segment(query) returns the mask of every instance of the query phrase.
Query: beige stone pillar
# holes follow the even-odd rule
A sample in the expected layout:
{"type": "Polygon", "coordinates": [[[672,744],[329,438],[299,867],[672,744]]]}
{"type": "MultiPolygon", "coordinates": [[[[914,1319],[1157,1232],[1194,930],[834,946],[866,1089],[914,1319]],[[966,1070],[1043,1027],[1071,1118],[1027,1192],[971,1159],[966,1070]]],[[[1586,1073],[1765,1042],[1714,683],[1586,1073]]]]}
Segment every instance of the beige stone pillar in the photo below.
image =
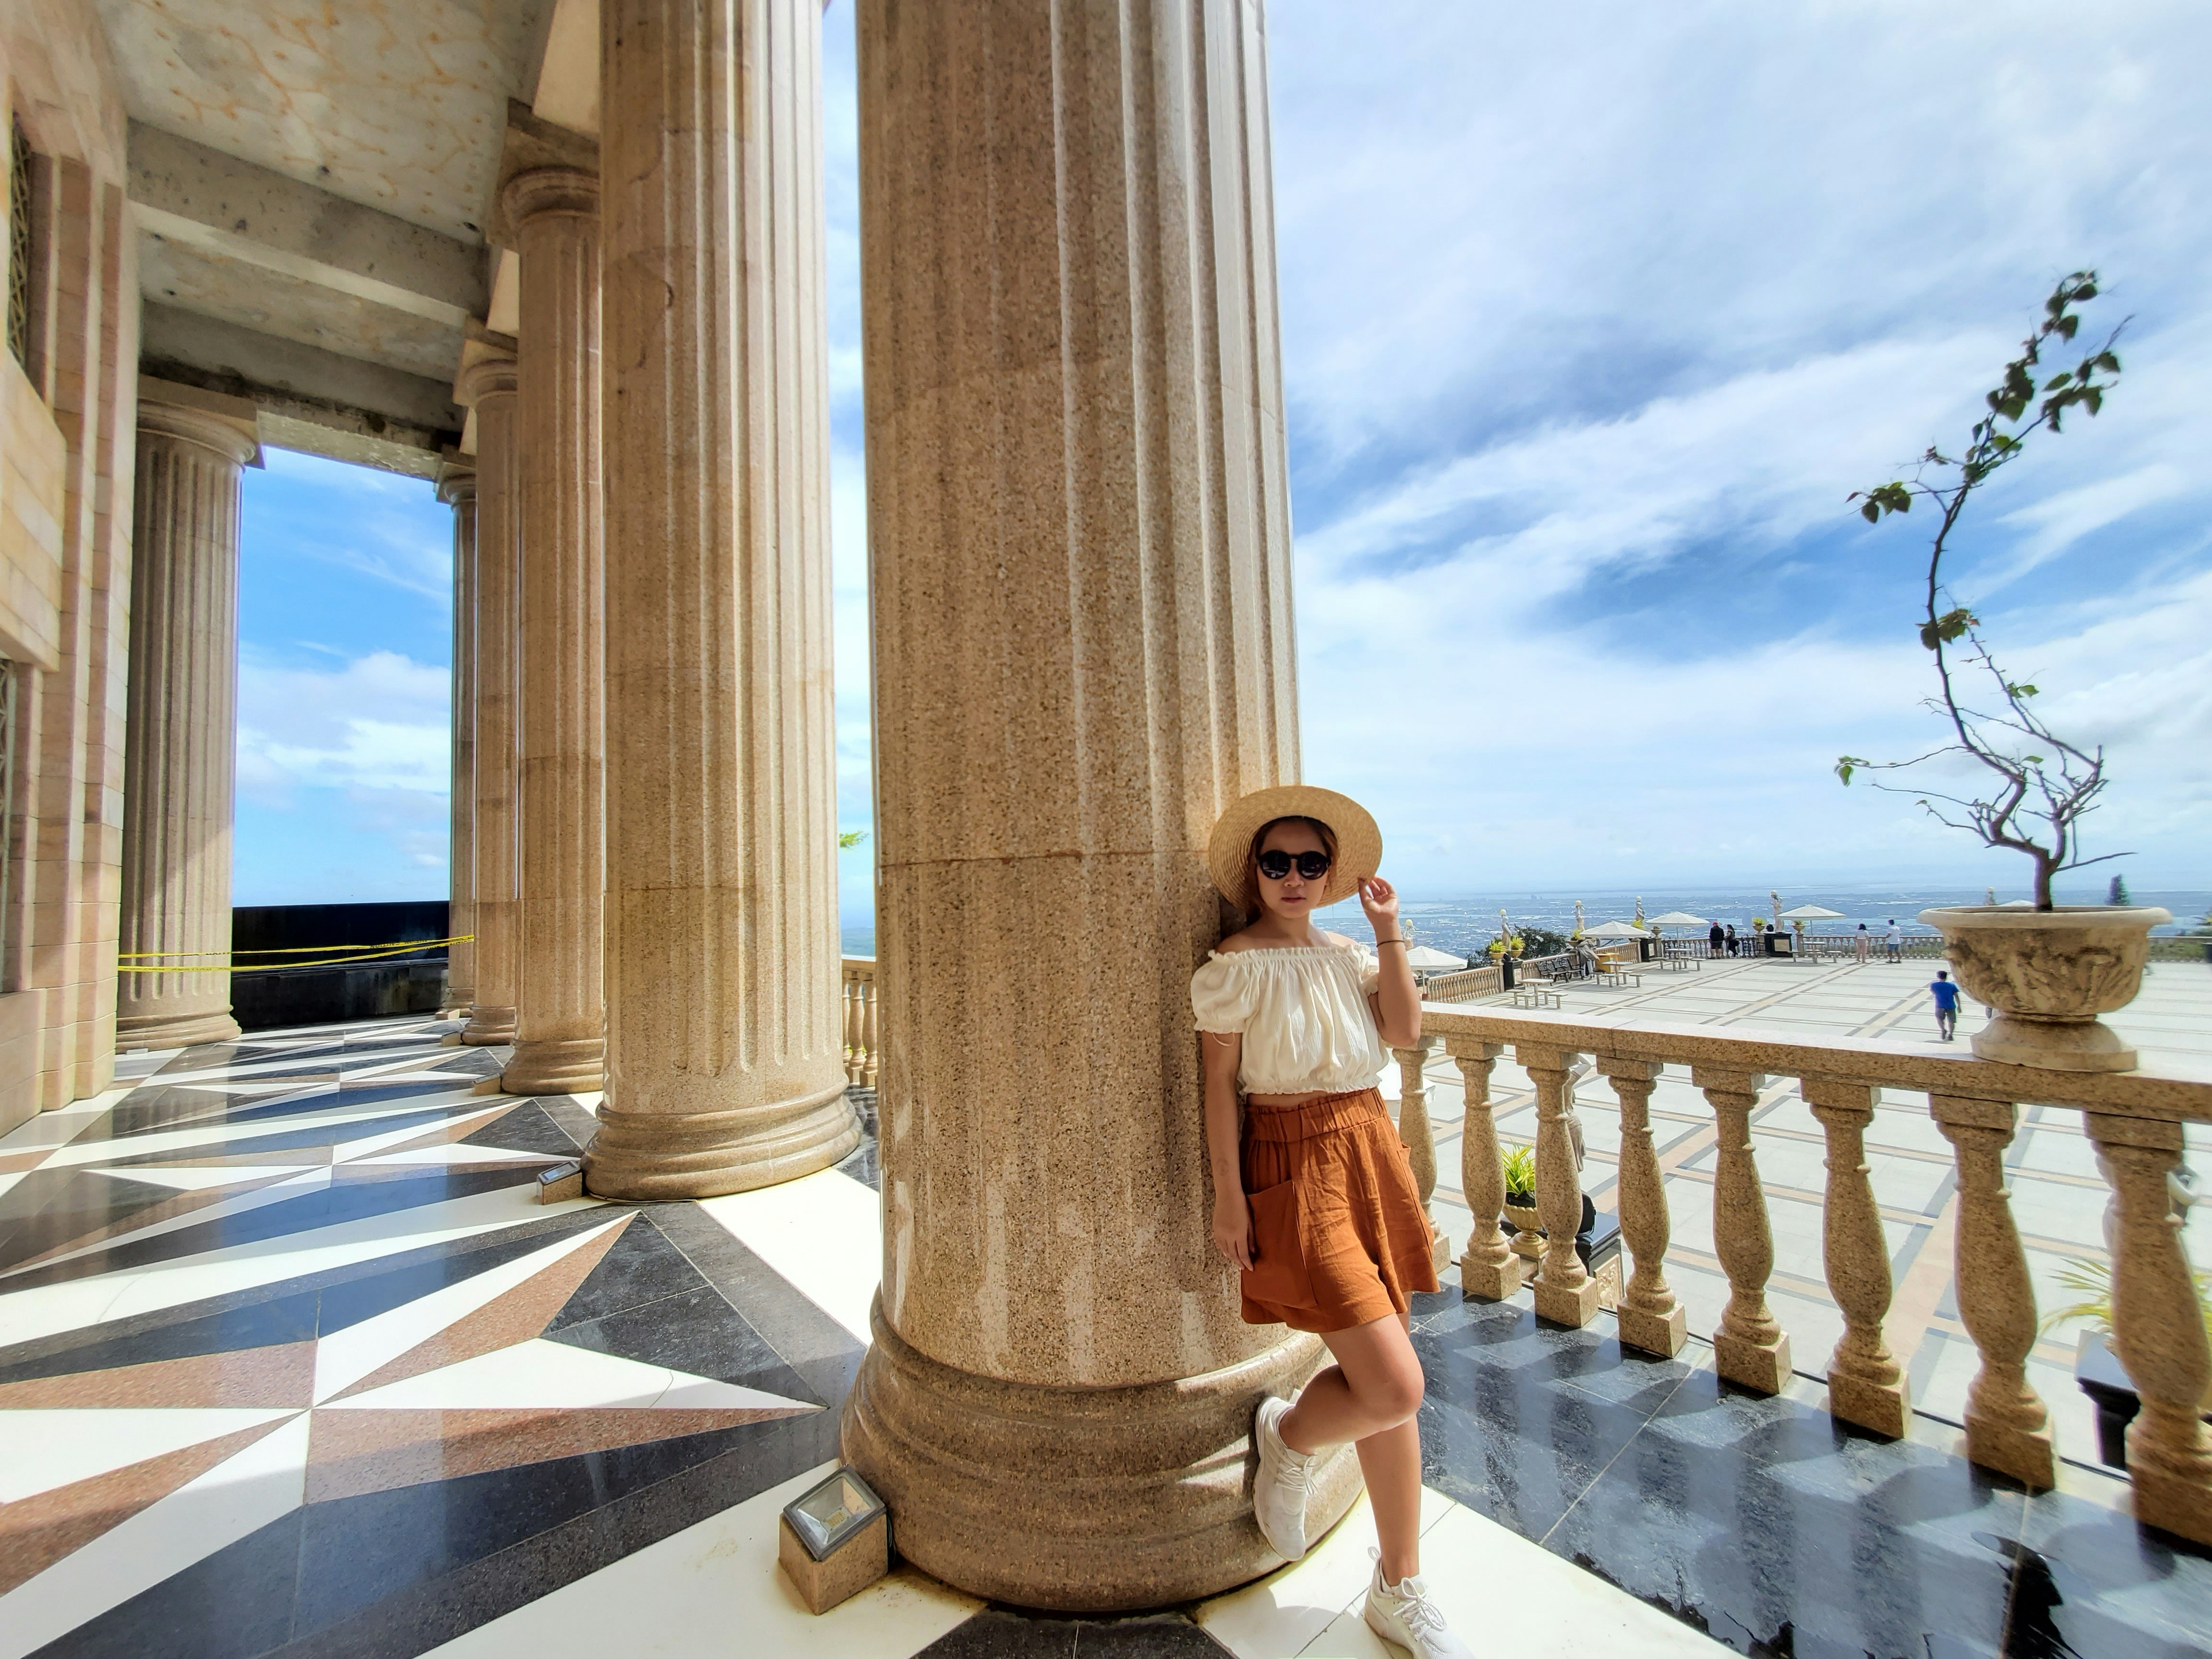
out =
{"type": "MultiPolygon", "coordinates": [[[[1297,777],[1291,577],[1261,10],[1247,0],[1127,0],[1120,6],[862,0],[858,21],[876,746],[884,1262],[874,1340],[845,1412],[843,1449],[889,1501],[902,1555],[975,1594],[1073,1610],[1163,1605],[1220,1591],[1276,1564],[1249,1516],[1249,1424],[1262,1395],[1292,1391],[1323,1358],[1318,1339],[1241,1322],[1236,1276],[1216,1255],[1188,979],[1225,923],[1201,855],[1218,811],[1245,792],[1297,777]]],[[[1309,1530],[1331,1525],[1357,1491],[1348,1447],[1320,1469],[1309,1530]]]]}
{"type": "Polygon", "coordinates": [[[517,364],[512,351],[490,349],[463,371],[459,391],[476,413],[477,447],[474,782],[472,903],[476,939],[474,1002],[462,1038],[465,1044],[489,1047],[514,1041],[520,975],[517,815],[519,635],[516,443],[517,364]]]}
{"type": "Polygon", "coordinates": [[[815,0],[602,0],[602,108],[617,112],[602,137],[605,225],[607,831],[607,1096],[586,1164],[592,1191],[629,1199],[704,1195],[777,1182],[833,1164],[859,1143],[842,1065],[836,888],[818,6],[815,0]]]}
{"type": "MultiPolygon", "coordinates": [[[[438,485],[439,498],[452,507],[454,514],[453,615],[452,653],[450,837],[448,934],[462,942],[475,932],[473,893],[474,848],[477,477],[474,467],[449,464],[442,469],[438,485]]],[[[466,1014],[474,1001],[475,945],[457,941],[447,947],[448,969],[443,1011],[466,1014]]]]}
{"type": "Polygon", "coordinates": [[[601,518],[599,181],[591,173],[551,167],[520,173],[506,187],[503,204],[520,253],[517,460],[520,499],[520,997],[514,1054],[502,1076],[507,1091],[536,1094],[597,1091],[604,1085],[603,905],[604,869],[604,586],[601,518]]]}
{"type": "Polygon", "coordinates": [[[165,402],[152,386],[142,386],[138,413],[124,799],[123,877],[119,950],[124,967],[156,965],[196,971],[119,974],[116,1036],[118,1046],[165,1048],[234,1038],[240,1030],[230,1012],[231,901],[236,734],[237,574],[241,467],[259,455],[252,406],[179,387],[180,402],[165,402]]]}

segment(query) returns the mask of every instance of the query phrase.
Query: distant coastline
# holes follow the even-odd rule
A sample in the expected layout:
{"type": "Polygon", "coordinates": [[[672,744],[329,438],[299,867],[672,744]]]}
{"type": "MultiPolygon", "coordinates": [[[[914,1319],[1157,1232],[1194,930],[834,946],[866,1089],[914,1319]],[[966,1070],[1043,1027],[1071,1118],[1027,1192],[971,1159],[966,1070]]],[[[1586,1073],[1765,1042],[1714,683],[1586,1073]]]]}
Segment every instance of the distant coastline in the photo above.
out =
{"type": "MultiPolygon", "coordinates": [[[[1403,894],[1401,905],[1419,943],[1469,957],[1481,953],[1498,930],[1498,912],[1502,907],[1514,924],[1569,933],[1575,925],[1575,902],[1582,899],[1588,924],[1632,919],[1639,896],[1647,917],[1679,910],[1747,931],[1752,919],[1770,915],[1769,892],[1742,888],[1654,887],[1641,892],[1597,889],[1549,892],[1516,889],[1475,896],[1432,896],[1403,894]]],[[[1843,913],[1843,920],[1814,924],[1814,932],[1852,932],[1863,921],[1873,933],[1885,931],[1891,918],[1908,934],[1931,932],[1917,921],[1920,909],[1942,905],[1982,903],[1988,890],[1932,884],[1838,884],[1781,890],[1784,909],[1813,903],[1843,913]]],[[[2130,884],[2133,903],[2166,908],[2176,920],[2159,933],[2184,933],[2212,910],[2212,889],[2139,889],[2130,884]]],[[[842,923],[842,949],[846,955],[872,956],[875,940],[872,918],[849,917],[842,923]]],[[[1366,933],[1357,902],[1348,902],[1317,914],[1322,926],[1359,939],[1366,933]]],[[[2101,903],[2106,889],[2101,885],[2059,890],[2060,903],[2101,903]]],[[[2000,903],[2026,896],[2025,890],[1996,890],[2000,903]]],[[[1669,929],[1677,938],[1695,930],[1669,929]]]]}

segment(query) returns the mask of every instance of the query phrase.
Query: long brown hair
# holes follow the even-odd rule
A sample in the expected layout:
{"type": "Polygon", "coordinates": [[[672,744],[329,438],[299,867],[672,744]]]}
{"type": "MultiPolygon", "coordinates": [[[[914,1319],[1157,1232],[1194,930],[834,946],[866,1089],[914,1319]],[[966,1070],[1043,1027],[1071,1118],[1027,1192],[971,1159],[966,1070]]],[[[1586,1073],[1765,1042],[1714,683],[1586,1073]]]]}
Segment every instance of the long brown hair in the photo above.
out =
{"type": "Polygon", "coordinates": [[[1277,827],[1286,824],[1303,824],[1315,830],[1334,866],[1338,852],[1338,842],[1334,831],[1326,822],[1306,816],[1289,816],[1273,819],[1260,826],[1250,839],[1243,865],[1245,926],[1251,926],[1261,919],[1265,908],[1261,900],[1257,862],[1268,835],[1277,827]]]}

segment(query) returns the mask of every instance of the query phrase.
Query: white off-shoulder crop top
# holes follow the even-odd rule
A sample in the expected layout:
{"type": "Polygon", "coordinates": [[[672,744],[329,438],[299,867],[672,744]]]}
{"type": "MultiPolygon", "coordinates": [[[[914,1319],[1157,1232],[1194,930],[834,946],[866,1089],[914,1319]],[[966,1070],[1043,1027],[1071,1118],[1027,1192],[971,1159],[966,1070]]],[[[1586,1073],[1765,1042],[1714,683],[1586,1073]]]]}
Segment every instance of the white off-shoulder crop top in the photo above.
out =
{"type": "Polygon", "coordinates": [[[1368,998],[1379,983],[1379,964],[1373,952],[1357,944],[1213,952],[1193,976],[1190,996],[1199,1030],[1242,1034],[1239,1084],[1247,1094],[1279,1095],[1349,1091],[1375,1086],[1388,1060],[1368,998]]]}

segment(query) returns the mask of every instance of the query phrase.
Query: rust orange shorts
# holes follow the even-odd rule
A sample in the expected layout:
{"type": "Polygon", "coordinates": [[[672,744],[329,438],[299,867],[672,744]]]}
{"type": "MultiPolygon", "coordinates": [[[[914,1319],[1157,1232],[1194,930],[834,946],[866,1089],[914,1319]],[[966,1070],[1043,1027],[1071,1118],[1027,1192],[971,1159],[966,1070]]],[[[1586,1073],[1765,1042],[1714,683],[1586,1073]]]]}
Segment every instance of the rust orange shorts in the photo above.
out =
{"type": "Polygon", "coordinates": [[[1241,1275],[1242,1316],[1248,1323],[1279,1323],[1315,1334],[1334,1333],[1408,1310],[1408,1293],[1438,1290],[1431,1252],[1431,1236],[1405,1151],[1378,1091],[1370,1087],[1286,1108],[1246,1106],[1242,1152],[1243,1175],[1254,1224],[1255,1267],[1241,1275]]]}

